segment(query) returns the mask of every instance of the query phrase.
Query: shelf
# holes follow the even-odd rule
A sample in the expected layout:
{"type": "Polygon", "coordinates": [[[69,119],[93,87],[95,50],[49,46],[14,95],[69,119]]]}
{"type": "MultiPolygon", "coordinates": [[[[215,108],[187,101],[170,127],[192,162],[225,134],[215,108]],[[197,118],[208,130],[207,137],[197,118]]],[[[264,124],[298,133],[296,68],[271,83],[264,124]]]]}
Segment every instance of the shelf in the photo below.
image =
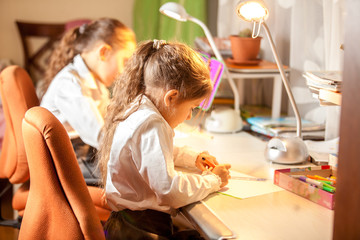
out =
{"type": "Polygon", "coordinates": [[[342,96],[340,92],[335,92],[323,89],[320,89],[318,98],[319,96],[320,103],[323,100],[327,102],[334,103],[332,104],[338,105],[340,106],[341,104],[342,96]]]}

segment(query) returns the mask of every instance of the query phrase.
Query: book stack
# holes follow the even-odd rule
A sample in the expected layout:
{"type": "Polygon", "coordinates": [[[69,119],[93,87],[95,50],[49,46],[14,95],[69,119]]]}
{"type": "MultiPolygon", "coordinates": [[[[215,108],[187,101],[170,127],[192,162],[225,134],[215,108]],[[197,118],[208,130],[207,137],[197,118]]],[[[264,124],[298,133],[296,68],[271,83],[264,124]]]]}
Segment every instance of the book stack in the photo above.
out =
{"type": "Polygon", "coordinates": [[[303,75],[306,79],[307,84],[309,89],[312,93],[315,98],[319,99],[321,106],[328,105],[341,105],[341,96],[342,74],[340,71],[306,71],[303,75]]]}
{"type": "Polygon", "coordinates": [[[335,138],[330,140],[324,141],[313,141],[309,140],[305,141],[305,143],[308,149],[309,153],[311,157],[311,162],[317,165],[329,165],[335,168],[337,168],[337,157],[339,142],[339,138],[335,138]]]}
{"type": "MultiPolygon", "coordinates": [[[[292,136],[296,136],[296,119],[293,117],[283,117],[279,118],[261,117],[251,117],[246,120],[250,125],[250,129],[255,132],[270,137],[285,136],[283,137],[292,136]]],[[[322,140],[324,139],[325,131],[325,125],[316,123],[306,120],[302,120],[302,133],[303,139],[322,140]]]]}

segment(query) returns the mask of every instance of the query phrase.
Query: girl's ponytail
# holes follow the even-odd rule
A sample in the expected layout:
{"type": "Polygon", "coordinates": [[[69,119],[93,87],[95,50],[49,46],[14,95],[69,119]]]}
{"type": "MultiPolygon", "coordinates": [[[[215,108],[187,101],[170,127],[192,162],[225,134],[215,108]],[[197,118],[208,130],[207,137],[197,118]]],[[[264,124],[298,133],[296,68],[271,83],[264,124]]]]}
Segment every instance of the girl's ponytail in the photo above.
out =
{"type": "Polygon", "coordinates": [[[48,70],[46,71],[44,79],[40,87],[40,91],[41,97],[44,95],[51,82],[58,72],[68,64],[72,61],[73,57],[78,53],[75,49],[75,43],[77,38],[80,34],[79,31],[79,27],[71,29],[65,33],[61,40],[50,56],[49,61],[48,70]]]}
{"type": "Polygon", "coordinates": [[[107,163],[109,159],[110,150],[117,123],[124,120],[132,113],[137,110],[139,106],[146,89],[144,81],[144,70],[147,66],[148,58],[157,50],[153,48],[151,41],[136,50],[132,57],[128,61],[123,72],[115,82],[113,90],[113,97],[107,109],[104,126],[102,132],[103,139],[101,141],[100,148],[98,152],[98,167],[102,173],[102,183],[106,185],[107,163]],[[129,106],[137,99],[139,104],[130,111],[127,111],[129,106]]]}

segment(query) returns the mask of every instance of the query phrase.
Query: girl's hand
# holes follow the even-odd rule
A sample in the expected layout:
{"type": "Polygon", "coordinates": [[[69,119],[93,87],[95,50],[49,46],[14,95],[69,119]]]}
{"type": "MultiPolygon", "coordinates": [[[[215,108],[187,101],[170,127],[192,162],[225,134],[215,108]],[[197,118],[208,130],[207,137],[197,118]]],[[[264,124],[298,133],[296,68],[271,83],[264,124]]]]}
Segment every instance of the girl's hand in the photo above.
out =
{"type": "Polygon", "coordinates": [[[211,155],[207,152],[203,152],[198,155],[198,156],[195,163],[196,167],[200,169],[202,171],[204,171],[208,169],[214,168],[218,163],[215,157],[211,155]]]}
{"type": "Polygon", "coordinates": [[[222,182],[220,186],[221,188],[227,185],[230,178],[229,170],[231,166],[230,164],[223,164],[215,166],[211,173],[213,173],[217,175],[221,178],[221,182],[222,182]]]}

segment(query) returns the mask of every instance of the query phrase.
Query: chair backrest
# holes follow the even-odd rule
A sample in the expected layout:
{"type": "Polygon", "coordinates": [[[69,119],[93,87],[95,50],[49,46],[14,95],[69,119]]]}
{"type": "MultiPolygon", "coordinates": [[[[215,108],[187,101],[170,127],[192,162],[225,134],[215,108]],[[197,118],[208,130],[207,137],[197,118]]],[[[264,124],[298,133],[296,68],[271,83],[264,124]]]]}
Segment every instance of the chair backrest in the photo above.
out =
{"type": "Polygon", "coordinates": [[[21,126],[23,118],[27,110],[34,106],[39,106],[39,101],[36,94],[34,86],[30,77],[24,69],[18,66],[9,66],[2,71],[0,75],[0,91],[5,120],[5,132],[2,149],[0,157],[0,178],[8,178],[11,183],[22,183],[29,179],[29,173],[26,155],[23,142],[21,126]]]}
{"type": "Polygon", "coordinates": [[[33,80],[39,79],[44,76],[45,71],[48,58],[56,43],[61,37],[65,30],[66,23],[36,23],[32,22],[16,21],[16,24],[19,32],[23,49],[24,57],[24,67],[34,79],[33,80]],[[35,50],[34,47],[34,42],[31,46],[31,39],[37,39],[39,45],[39,38],[45,42],[35,50]]]}
{"type": "Polygon", "coordinates": [[[19,234],[19,239],[55,239],[61,237],[61,239],[105,239],[103,229],[88,190],[80,169],[68,135],[65,129],[58,119],[46,109],[41,107],[35,107],[27,111],[22,124],[24,143],[28,159],[30,174],[30,190],[19,234]]]}
{"type": "Polygon", "coordinates": [[[56,44],[61,38],[66,31],[72,28],[80,26],[85,23],[89,23],[92,21],[89,19],[76,19],[61,23],[48,23],[16,21],[16,23],[20,36],[23,49],[24,59],[24,67],[32,77],[34,81],[41,80],[45,73],[46,68],[48,63],[48,59],[56,44]],[[43,40],[41,46],[34,46],[40,44],[39,40],[43,40]],[[31,41],[32,39],[38,42],[31,41]]]}

